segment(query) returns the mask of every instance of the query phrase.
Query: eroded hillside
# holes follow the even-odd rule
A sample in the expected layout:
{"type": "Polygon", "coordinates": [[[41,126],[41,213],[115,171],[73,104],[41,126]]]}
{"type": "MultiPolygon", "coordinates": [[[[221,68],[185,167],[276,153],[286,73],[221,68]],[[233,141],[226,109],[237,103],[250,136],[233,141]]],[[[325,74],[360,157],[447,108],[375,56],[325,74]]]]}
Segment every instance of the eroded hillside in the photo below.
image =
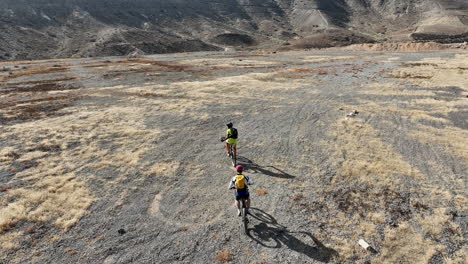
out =
{"type": "Polygon", "coordinates": [[[466,40],[468,12],[466,1],[426,0],[405,1],[401,0],[384,1],[370,0],[308,0],[304,1],[288,0],[182,0],[174,1],[158,0],[116,1],[74,0],[2,0],[0,4],[0,60],[75,57],[162,53],[209,50],[221,50],[227,48],[254,48],[277,47],[287,45],[290,41],[309,37],[309,47],[318,47],[377,41],[406,41],[415,39],[419,41],[436,40],[442,42],[462,42],[466,40]],[[322,42],[311,39],[314,35],[327,41],[322,42]]]}

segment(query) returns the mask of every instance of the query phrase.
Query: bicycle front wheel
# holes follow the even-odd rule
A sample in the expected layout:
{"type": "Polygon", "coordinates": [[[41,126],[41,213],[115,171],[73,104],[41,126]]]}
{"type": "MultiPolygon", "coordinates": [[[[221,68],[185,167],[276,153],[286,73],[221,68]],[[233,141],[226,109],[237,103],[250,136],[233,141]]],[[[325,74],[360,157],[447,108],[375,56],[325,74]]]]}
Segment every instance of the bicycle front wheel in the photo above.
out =
{"type": "Polygon", "coordinates": [[[246,234],[248,234],[248,223],[247,214],[247,210],[244,206],[244,208],[242,208],[242,218],[244,230],[245,235],[246,234]]]}

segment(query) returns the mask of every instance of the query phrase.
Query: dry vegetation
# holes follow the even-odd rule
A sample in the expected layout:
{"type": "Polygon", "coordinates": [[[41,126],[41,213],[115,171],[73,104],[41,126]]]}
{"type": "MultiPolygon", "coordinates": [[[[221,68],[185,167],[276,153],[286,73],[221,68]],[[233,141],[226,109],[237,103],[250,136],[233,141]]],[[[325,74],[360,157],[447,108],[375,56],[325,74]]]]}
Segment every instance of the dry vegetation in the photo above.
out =
{"type": "MultiPolygon", "coordinates": [[[[339,218],[343,225],[357,225],[357,230],[349,235],[350,240],[339,239],[335,243],[340,245],[341,258],[349,258],[359,252],[355,245],[355,241],[362,236],[371,242],[383,240],[382,251],[375,263],[427,263],[436,255],[441,254],[447,263],[457,263],[467,256],[467,251],[461,248],[448,258],[447,245],[441,242],[441,237],[450,234],[453,241],[463,241],[464,237],[459,225],[453,222],[449,210],[453,210],[454,202],[456,210],[466,211],[466,204],[461,206],[466,200],[466,179],[444,178],[451,183],[442,187],[431,179],[427,179],[415,168],[409,164],[395,151],[380,140],[381,135],[367,123],[357,118],[353,119],[340,121],[335,130],[336,161],[342,160],[339,164],[339,174],[334,178],[335,184],[341,183],[365,185],[365,189],[352,190],[338,205],[347,212],[355,215],[351,219],[343,215],[339,218]],[[415,195],[411,200],[402,200],[398,203],[409,202],[412,213],[406,212],[401,214],[397,224],[390,224],[382,233],[382,228],[388,220],[391,207],[391,200],[401,199],[400,194],[405,189],[415,195]],[[366,214],[358,216],[355,212],[361,211],[364,207],[366,214]],[[457,191],[447,186],[458,186],[457,191]],[[410,185],[421,186],[414,189],[410,185]],[[461,203],[456,201],[461,198],[461,203]]],[[[423,63],[412,63],[392,73],[394,77],[403,78],[413,83],[418,89],[408,88],[400,82],[376,83],[362,86],[367,88],[361,94],[372,95],[399,96],[404,99],[396,102],[383,100],[365,101],[349,107],[376,117],[386,126],[396,126],[386,117],[395,116],[414,124],[407,135],[417,141],[428,144],[441,146],[443,150],[454,155],[466,166],[468,162],[467,144],[468,146],[468,130],[453,126],[450,115],[467,109],[466,99],[464,95],[467,91],[468,75],[465,68],[468,55],[458,55],[453,59],[428,59],[423,63]],[[449,91],[450,100],[436,100],[445,91],[449,91]],[[463,92],[450,93],[453,86],[460,88],[463,92]]]]}
{"type": "Polygon", "coordinates": [[[232,255],[228,249],[225,249],[223,250],[217,254],[215,258],[218,262],[223,263],[228,263],[232,261],[233,260],[233,256],[232,255]]]}
{"type": "MultiPolygon", "coordinates": [[[[210,107],[235,105],[240,101],[254,98],[256,103],[278,108],[301,103],[307,97],[318,96],[326,78],[343,74],[360,74],[371,64],[349,65],[341,72],[329,65],[306,69],[305,64],[347,61],[358,59],[353,56],[330,57],[324,56],[305,56],[296,67],[281,67],[281,63],[262,60],[262,55],[257,59],[232,58],[184,60],[175,65],[145,59],[86,63],[79,66],[116,81],[128,75],[155,79],[134,86],[125,84],[99,88],[74,86],[83,76],[73,76],[74,68],[65,63],[60,67],[41,67],[31,64],[13,71],[1,73],[0,81],[12,89],[0,91],[0,114],[1,128],[0,171],[11,178],[0,189],[0,248],[12,252],[19,248],[36,224],[48,224],[63,232],[75,226],[85,215],[89,215],[91,206],[102,199],[115,198],[114,209],[124,206],[131,192],[147,179],[157,179],[166,182],[181,180],[179,186],[191,186],[208,174],[202,164],[163,157],[150,156],[168,152],[159,145],[163,139],[171,136],[177,130],[146,122],[149,114],[168,115],[167,123],[178,116],[202,123],[214,117],[222,118],[222,113],[214,113],[210,107]],[[219,71],[237,68],[262,68],[261,72],[242,73],[235,75],[218,75],[219,71]],[[43,76],[48,73],[49,79],[28,80],[28,75],[43,76]],[[136,186],[115,193],[116,186],[129,186],[129,181],[136,186]],[[291,93],[302,89],[304,98],[287,96],[291,93]],[[130,173],[142,171],[138,179],[131,179],[130,173]],[[175,79],[165,82],[157,80],[163,75],[175,79]],[[182,72],[196,77],[180,78],[182,72]]],[[[466,176],[444,178],[445,186],[430,178],[393,144],[379,125],[383,125],[392,131],[405,128],[405,137],[422,144],[427,144],[452,155],[461,164],[468,164],[468,134],[466,129],[454,125],[451,115],[466,113],[467,72],[466,63],[468,56],[458,55],[452,59],[432,59],[406,65],[392,74],[387,83],[360,83],[355,105],[342,105],[346,110],[355,109],[367,116],[333,120],[326,125],[327,131],[321,145],[332,163],[335,174],[327,185],[313,190],[321,196],[312,203],[310,197],[311,183],[275,178],[282,185],[290,187],[284,190],[294,210],[298,207],[321,229],[313,235],[338,252],[337,262],[352,262],[357,259],[371,259],[376,263],[427,263],[436,255],[442,256],[446,263],[461,263],[467,256],[466,247],[450,248],[446,238],[461,244],[465,238],[463,228],[454,221],[453,211],[467,211],[466,176]],[[378,256],[363,250],[356,243],[361,237],[380,250],[378,256]]],[[[173,208],[176,220],[162,215],[165,192],[171,191],[170,186],[158,186],[158,191],[147,213],[180,228],[176,232],[190,232],[195,225],[183,218],[183,209],[173,208]]],[[[259,186],[254,193],[258,199],[272,199],[277,196],[274,189],[267,191],[259,186]]],[[[225,249],[214,256],[215,261],[226,263],[233,261],[231,250],[225,249]]],[[[192,221],[213,223],[217,218],[206,214],[192,221]]],[[[315,169],[308,156],[294,164],[315,169]]],[[[200,197],[193,195],[180,203],[190,203],[200,197]]],[[[241,116],[246,112],[232,111],[231,116],[241,116]]],[[[263,142],[251,142],[257,147],[264,147],[263,142]]],[[[81,254],[69,249],[67,255],[81,254]]],[[[245,251],[246,256],[262,254],[245,251]]],[[[312,151],[311,146],[304,146],[303,150],[312,151]]],[[[311,177],[323,173],[318,170],[313,173],[311,177]]],[[[335,106],[337,101],[323,102],[335,106]]],[[[438,169],[437,164],[427,164],[433,168],[438,169]]],[[[400,58],[389,58],[393,63],[400,58]]],[[[223,235],[215,234],[216,240],[223,235]]],[[[292,163],[278,163],[285,166],[292,163]]]]}

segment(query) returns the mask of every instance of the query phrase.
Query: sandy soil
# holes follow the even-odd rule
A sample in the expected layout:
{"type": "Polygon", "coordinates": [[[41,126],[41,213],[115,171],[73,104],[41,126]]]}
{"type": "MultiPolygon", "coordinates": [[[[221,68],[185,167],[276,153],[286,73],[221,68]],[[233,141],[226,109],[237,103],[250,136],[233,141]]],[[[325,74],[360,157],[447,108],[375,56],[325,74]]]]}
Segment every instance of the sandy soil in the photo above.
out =
{"type": "Polygon", "coordinates": [[[370,263],[462,263],[467,257],[467,231],[468,199],[467,195],[468,147],[468,54],[460,52],[404,53],[319,51],[267,54],[239,53],[193,53],[149,56],[129,59],[115,57],[91,59],[1,63],[0,71],[0,263],[370,263]],[[220,141],[226,121],[233,121],[240,132],[239,160],[256,183],[251,188],[252,202],[249,235],[244,235],[233,205],[233,196],[226,186],[234,173],[220,141]],[[359,238],[367,241],[375,251],[365,250],[358,245],[359,238]]]}

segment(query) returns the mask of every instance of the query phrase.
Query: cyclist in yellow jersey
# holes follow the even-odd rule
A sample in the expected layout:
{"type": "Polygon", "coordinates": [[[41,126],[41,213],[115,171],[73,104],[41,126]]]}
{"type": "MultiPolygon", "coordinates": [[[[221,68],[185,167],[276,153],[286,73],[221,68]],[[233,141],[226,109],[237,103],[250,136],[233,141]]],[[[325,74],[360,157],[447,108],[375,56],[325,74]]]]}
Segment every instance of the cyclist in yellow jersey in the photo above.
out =
{"type": "Polygon", "coordinates": [[[234,149],[234,152],[237,156],[237,144],[238,140],[237,138],[238,136],[237,129],[233,127],[233,125],[231,121],[230,123],[226,124],[228,128],[226,134],[227,134],[226,141],[225,139],[226,143],[227,154],[229,157],[230,151],[229,144],[231,144],[232,145],[234,149]]]}
{"type": "Polygon", "coordinates": [[[228,189],[236,189],[235,198],[235,204],[238,210],[238,216],[241,216],[241,208],[240,199],[242,198],[246,199],[246,204],[247,212],[250,208],[251,202],[250,196],[247,185],[251,185],[253,184],[253,180],[247,176],[242,174],[244,169],[242,165],[237,165],[239,166],[236,166],[237,175],[232,178],[229,184],[228,189]],[[238,176],[242,176],[244,179],[241,178],[244,182],[245,183],[243,187],[237,186],[238,180],[238,176]]]}

